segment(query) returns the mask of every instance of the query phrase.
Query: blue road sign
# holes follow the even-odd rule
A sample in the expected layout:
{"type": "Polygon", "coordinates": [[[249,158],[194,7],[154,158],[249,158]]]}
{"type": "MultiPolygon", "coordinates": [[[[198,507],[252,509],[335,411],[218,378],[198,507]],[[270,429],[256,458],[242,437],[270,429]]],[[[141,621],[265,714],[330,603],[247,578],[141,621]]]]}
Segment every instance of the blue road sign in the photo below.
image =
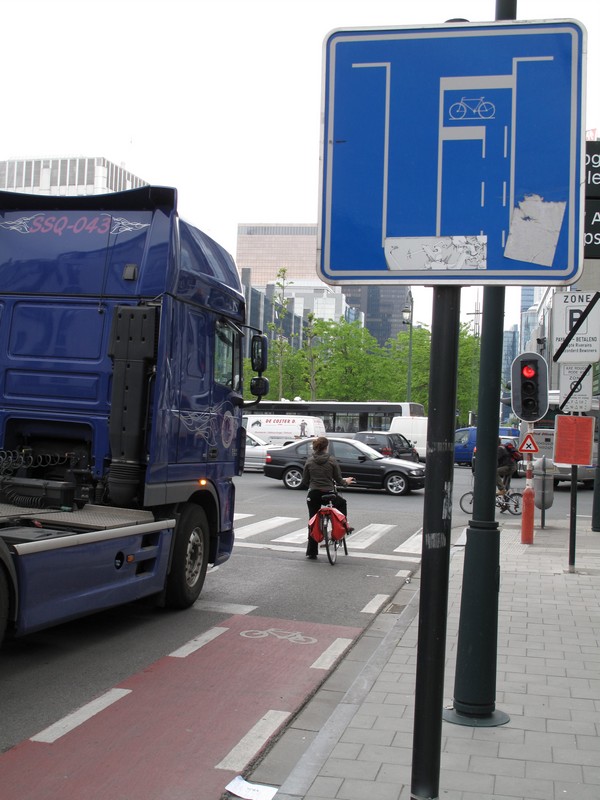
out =
{"type": "Polygon", "coordinates": [[[484,24],[449,24],[439,27],[333,31],[325,41],[319,275],[333,284],[400,282],[414,284],[556,284],[573,282],[583,265],[584,127],[582,105],[586,31],[576,20],[484,24]]]}

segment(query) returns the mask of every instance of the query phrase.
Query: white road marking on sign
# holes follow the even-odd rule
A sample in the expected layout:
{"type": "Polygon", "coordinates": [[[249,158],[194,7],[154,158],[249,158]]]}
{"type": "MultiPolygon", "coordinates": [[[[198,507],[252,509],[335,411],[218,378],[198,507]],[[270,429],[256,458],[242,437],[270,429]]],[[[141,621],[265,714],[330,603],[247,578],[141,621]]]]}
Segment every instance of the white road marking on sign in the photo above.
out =
{"type": "Polygon", "coordinates": [[[295,517],[276,516],[271,518],[247,525],[235,530],[235,539],[237,540],[244,539],[271,530],[287,523],[296,521],[299,518],[295,517]]]}
{"type": "Polygon", "coordinates": [[[71,731],[78,727],[91,718],[130,693],[132,690],[114,688],[68,715],[63,718],[31,738],[31,741],[47,743],[52,743],[71,731]]]}
{"type": "Polygon", "coordinates": [[[310,667],[314,669],[323,669],[325,670],[331,668],[336,661],[347,649],[351,644],[353,640],[346,638],[336,638],[334,641],[310,667]]]}
{"type": "Polygon", "coordinates": [[[290,712],[274,710],[270,710],[261,718],[229,753],[215,768],[240,772],[259,751],[285,720],[290,716],[290,712]]]}
{"type": "Polygon", "coordinates": [[[389,595],[377,594],[361,611],[360,613],[365,613],[372,614],[377,612],[389,598],[389,595]]]}
{"type": "Polygon", "coordinates": [[[170,657],[179,658],[183,658],[189,655],[215,639],[223,633],[227,632],[230,629],[223,627],[215,627],[196,637],[169,654],[170,657]]]}
{"type": "Polygon", "coordinates": [[[422,551],[422,533],[423,529],[422,528],[406,540],[393,551],[395,552],[399,552],[420,554],[422,551]]]}
{"type": "Polygon", "coordinates": [[[223,603],[207,601],[200,599],[193,606],[194,609],[200,611],[212,611],[220,613],[224,613],[230,615],[246,615],[257,609],[257,606],[228,603],[223,603]]]}

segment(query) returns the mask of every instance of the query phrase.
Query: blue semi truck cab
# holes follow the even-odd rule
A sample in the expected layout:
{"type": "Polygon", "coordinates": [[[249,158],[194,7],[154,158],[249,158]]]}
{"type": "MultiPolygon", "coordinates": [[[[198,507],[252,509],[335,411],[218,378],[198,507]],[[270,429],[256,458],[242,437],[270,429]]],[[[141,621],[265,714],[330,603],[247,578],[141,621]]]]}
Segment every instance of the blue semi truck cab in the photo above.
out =
{"type": "MultiPolygon", "coordinates": [[[[224,249],[199,230],[178,217],[176,189],[150,186],[129,191],[85,197],[53,197],[0,192],[0,639],[5,629],[21,635],[105,608],[149,596],[172,608],[192,606],[201,591],[208,565],[223,563],[232,552],[235,489],[232,478],[242,472],[244,455],[242,345],[245,334],[245,302],[234,261],[224,249]]],[[[266,394],[266,336],[252,334],[252,364],[260,375],[252,380],[253,393],[266,394]]]]}

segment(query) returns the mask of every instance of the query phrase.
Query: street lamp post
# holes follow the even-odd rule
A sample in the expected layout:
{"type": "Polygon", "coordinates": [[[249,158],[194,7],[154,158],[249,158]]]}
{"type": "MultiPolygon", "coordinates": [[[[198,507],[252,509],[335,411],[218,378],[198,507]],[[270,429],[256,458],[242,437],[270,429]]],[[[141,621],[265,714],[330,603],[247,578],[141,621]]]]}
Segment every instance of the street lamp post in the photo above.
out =
{"type": "Polygon", "coordinates": [[[412,294],[409,290],[407,297],[406,303],[402,311],[403,324],[409,326],[409,344],[408,357],[407,380],[407,402],[411,401],[412,366],[412,348],[413,326],[413,311],[414,303],[412,294]]]}

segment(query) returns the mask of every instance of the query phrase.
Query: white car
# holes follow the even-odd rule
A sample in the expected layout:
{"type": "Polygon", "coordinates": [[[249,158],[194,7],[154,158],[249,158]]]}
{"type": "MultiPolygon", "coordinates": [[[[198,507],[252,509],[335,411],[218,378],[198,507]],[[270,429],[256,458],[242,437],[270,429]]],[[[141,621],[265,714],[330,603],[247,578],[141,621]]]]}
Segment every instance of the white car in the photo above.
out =
{"type": "Polygon", "coordinates": [[[265,441],[248,431],[246,433],[246,446],[244,466],[244,471],[256,470],[262,472],[265,462],[267,451],[269,446],[265,441]]]}

